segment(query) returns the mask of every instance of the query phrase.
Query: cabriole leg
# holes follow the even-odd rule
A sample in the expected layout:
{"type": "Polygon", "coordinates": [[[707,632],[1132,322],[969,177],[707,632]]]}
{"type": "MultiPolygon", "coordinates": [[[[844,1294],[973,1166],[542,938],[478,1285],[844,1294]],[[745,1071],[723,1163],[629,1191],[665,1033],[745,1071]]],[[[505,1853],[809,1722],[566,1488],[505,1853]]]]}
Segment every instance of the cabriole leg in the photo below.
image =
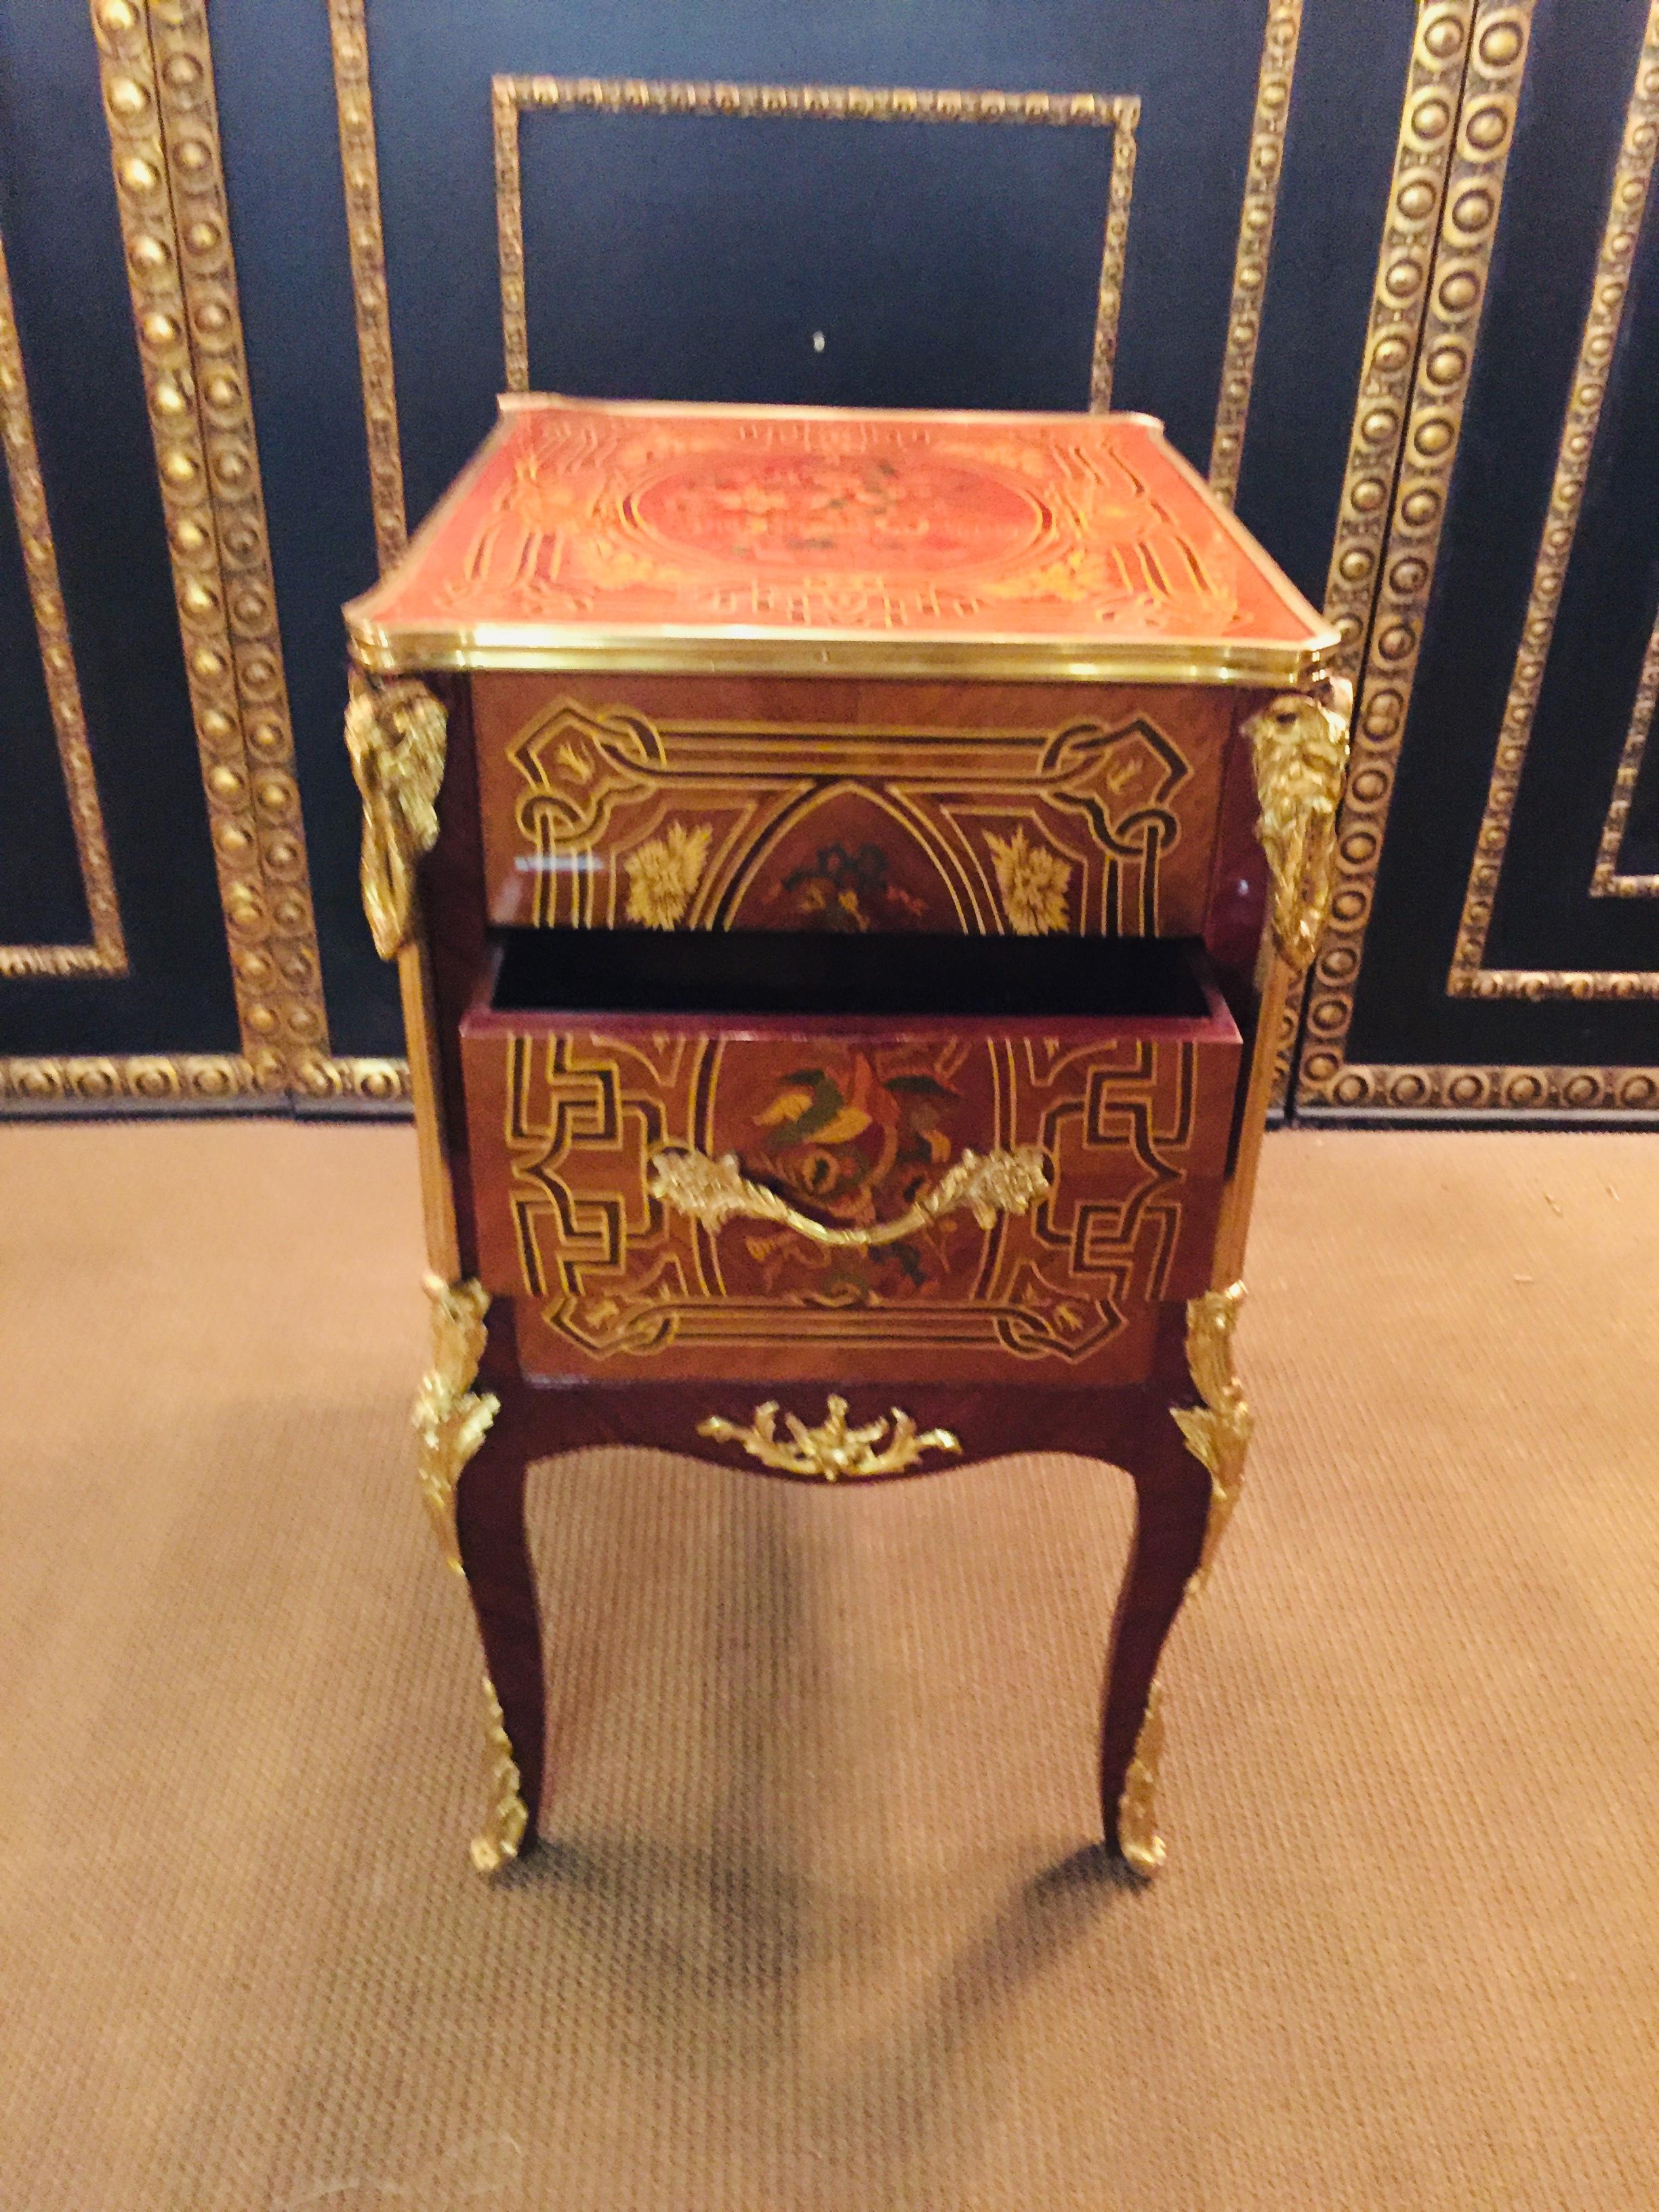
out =
{"type": "Polygon", "coordinates": [[[1137,1493],[1136,1532],[1114,1624],[1103,1704],[1100,1780],[1106,1838],[1134,1872],[1149,1879],[1163,1863],[1165,1848],[1157,1829],[1155,1796],[1164,1732],[1157,1668],[1164,1644],[1185,1596],[1200,1589],[1239,1493],[1252,1419],[1234,1369],[1231,1341],[1244,1287],[1238,1282],[1189,1302],[1186,1353],[1200,1406],[1171,1407],[1170,1425],[1158,1424],[1141,1442],[1130,1471],[1137,1493]]]}
{"type": "Polygon", "coordinates": [[[532,1458],[528,1392],[514,1389],[460,1479],[457,1517],[459,1547],[485,1655],[487,1801],[484,1824],[471,1846],[472,1861],[481,1873],[492,1873],[535,1842],[543,1779],[545,1722],[543,1661],[538,1599],[525,1528],[524,1503],[526,1476],[532,1458]]]}
{"type": "Polygon", "coordinates": [[[526,1396],[521,1388],[508,1385],[506,1408],[497,1394],[472,1389],[488,1346],[487,1295],[475,1280],[451,1285],[433,1274],[425,1285],[432,1302],[433,1358],[413,1407],[421,1492],[447,1564],[466,1577],[484,1649],[488,1798],[484,1824],[471,1848],[474,1865],[492,1874],[534,1838],[534,1811],[540,1796],[544,1729],[538,1606],[523,1523],[524,1489],[531,1455],[526,1396]]]}

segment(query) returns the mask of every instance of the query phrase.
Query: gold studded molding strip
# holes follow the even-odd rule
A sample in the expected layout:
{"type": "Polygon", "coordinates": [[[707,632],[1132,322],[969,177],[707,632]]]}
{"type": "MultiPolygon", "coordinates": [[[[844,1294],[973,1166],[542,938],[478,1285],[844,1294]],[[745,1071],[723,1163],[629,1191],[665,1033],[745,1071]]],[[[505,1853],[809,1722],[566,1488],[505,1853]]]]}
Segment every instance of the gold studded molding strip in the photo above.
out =
{"type": "MultiPolygon", "coordinates": [[[[1307,996],[1297,1097],[1301,1109],[1435,1105],[1435,1084],[1425,1076],[1421,1094],[1396,1098],[1390,1070],[1351,1066],[1345,1056],[1377,870],[1420,649],[1527,55],[1532,0],[1429,0],[1419,15],[1402,115],[1389,210],[1379,258],[1362,381],[1328,588],[1326,610],[1344,635],[1339,665],[1358,674],[1352,766],[1338,833],[1336,889],[1307,996]]],[[[1503,1071],[1449,1071],[1483,1098],[1503,1071]]]]}
{"type": "MultiPolygon", "coordinates": [[[[1487,939],[1522,773],[1583,499],[1611,366],[1629,295],[1632,273],[1659,145],[1659,0],[1652,0],[1623,126],[1606,218],[1522,632],[1503,717],[1447,988],[1454,998],[1625,1000],[1659,996],[1659,971],[1605,972],[1495,968],[1486,965],[1487,939]]],[[[1653,708],[1655,653],[1650,646],[1620,775],[1632,753],[1638,763],[1653,708]]],[[[1598,861],[1591,891],[1616,889],[1616,878],[1598,861]]]]}
{"type": "Polygon", "coordinates": [[[1208,471],[1211,489],[1231,507],[1235,503],[1255,363],[1302,15],[1302,0],[1269,0],[1236,257],[1227,337],[1208,471]]]}
{"type": "Polygon", "coordinates": [[[123,928],[61,587],[3,244],[0,241],[0,434],[50,709],[93,935],[92,944],[0,945],[0,975],[124,975],[128,969],[123,928]]]}
{"type": "Polygon", "coordinates": [[[174,0],[145,9],[137,0],[91,0],[134,319],[158,467],[183,646],[246,1060],[259,1094],[317,1086],[306,1074],[329,1050],[272,577],[226,205],[205,10],[200,0],[174,0]]]}

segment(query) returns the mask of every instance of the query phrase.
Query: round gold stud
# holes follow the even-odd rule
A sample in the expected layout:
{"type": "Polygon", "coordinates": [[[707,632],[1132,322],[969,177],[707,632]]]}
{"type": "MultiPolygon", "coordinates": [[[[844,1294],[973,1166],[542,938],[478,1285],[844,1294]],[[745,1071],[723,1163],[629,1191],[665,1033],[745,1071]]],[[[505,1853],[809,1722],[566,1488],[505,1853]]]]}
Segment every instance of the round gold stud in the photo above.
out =
{"type": "Polygon", "coordinates": [[[1466,234],[1476,234],[1492,222],[1496,210],[1496,201],[1493,194],[1483,186],[1460,192],[1454,203],[1451,212],[1453,225],[1466,234]]]}
{"type": "Polygon", "coordinates": [[[1481,154],[1489,155],[1504,143],[1509,130],[1509,115],[1504,106],[1495,102],[1476,106],[1468,115],[1463,126],[1463,135],[1468,143],[1481,154]]]}
{"type": "Polygon", "coordinates": [[[1480,59],[1491,70],[1503,70],[1511,65],[1520,55],[1523,43],[1522,33],[1517,23],[1501,22],[1490,26],[1482,34],[1477,46],[1480,59]]]}

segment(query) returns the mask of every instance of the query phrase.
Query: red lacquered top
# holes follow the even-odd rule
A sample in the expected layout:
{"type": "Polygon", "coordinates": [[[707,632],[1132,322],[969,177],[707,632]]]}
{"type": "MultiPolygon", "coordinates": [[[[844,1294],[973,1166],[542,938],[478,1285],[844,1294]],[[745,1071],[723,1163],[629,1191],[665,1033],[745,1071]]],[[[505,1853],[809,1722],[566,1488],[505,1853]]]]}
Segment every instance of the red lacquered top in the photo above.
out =
{"type": "Polygon", "coordinates": [[[1306,682],[1338,639],[1146,416],[1012,415],[603,402],[516,395],[502,398],[499,425],[381,583],[345,609],[355,651],[370,669],[589,667],[1279,684],[1306,682]]]}

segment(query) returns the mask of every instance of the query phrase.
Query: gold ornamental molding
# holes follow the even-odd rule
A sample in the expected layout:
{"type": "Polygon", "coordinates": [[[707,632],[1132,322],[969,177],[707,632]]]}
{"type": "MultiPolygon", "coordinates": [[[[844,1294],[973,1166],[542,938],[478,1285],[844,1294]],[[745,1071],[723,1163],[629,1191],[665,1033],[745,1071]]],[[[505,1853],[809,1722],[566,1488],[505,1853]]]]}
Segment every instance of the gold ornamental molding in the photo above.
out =
{"type": "Polygon", "coordinates": [[[1228,330],[1208,471],[1211,490],[1230,507],[1235,504],[1259,339],[1302,14],[1302,0],[1269,0],[1236,256],[1228,330]]]}
{"type": "Polygon", "coordinates": [[[1435,1085],[1407,1080],[1423,1072],[1356,1066],[1345,1059],[1367,926],[1420,650],[1528,48],[1533,0],[1426,0],[1417,23],[1324,610],[1344,635],[1336,665],[1357,677],[1352,763],[1336,836],[1335,879],[1328,917],[1307,988],[1297,1103],[1304,1108],[1430,1105],[1435,1085]]]}
{"type": "Polygon", "coordinates": [[[123,975],[128,968],[124,933],[58,571],[5,253],[0,240],[0,434],[43,672],[93,936],[92,944],[0,945],[0,976],[123,975]]]}
{"type": "Polygon", "coordinates": [[[328,1094],[328,1041],[272,573],[225,194],[206,10],[199,0],[94,0],[91,7],[137,337],[169,545],[179,619],[245,1056],[261,1095],[297,1087],[328,1094]]]}
{"type": "Polygon", "coordinates": [[[1630,807],[1634,797],[1659,693],[1659,623],[1657,620],[1649,638],[1627,732],[1600,840],[1589,890],[1594,896],[1659,896],[1659,874],[1622,872],[1620,865],[1630,807]]]}
{"type": "MultiPolygon", "coordinates": [[[[1520,642],[1504,713],[1447,988],[1454,998],[1626,1000],[1659,996],[1659,971],[1581,971],[1488,967],[1486,956],[1494,906],[1605,398],[1609,372],[1629,296],[1631,276],[1659,144],[1659,0],[1652,0],[1623,127],[1605,222],[1520,642]]],[[[1659,878],[1619,878],[1617,853],[1659,684],[1659,647],[1650,641],[1590,886],[1592,895],[1640,895],[1659,890],[1659,878]]]]}
{"type": "Polygon", "coordinates": [[[328,0],[349,256],[368,445],[372,507],[379,566],[383,574],[399,558],[408,538],[391,337],[376,147],[363,0],[328,0]]]}
{"type": "Polygon", "coordinates": [[[505,372],[508,392],[530,390],[519,120],[523,112],[678,115],[760,119],[790,117],[827,121],[1094,127],[1111,130],[1114,140],[1091,360],[1090,410],[1104,413],[1110,406],[1140,105],[1138,96],[815,85],[782,85],[500,75],[492,80],[495,182],[505,372]]]}
{"type": "Polygon", "coordinates": [[[256,1100],[258,1091],[252,1066],[239,1054],[99,1054],[0,1057],[0,1109],[14,1111],[108,1108],[163,1111],[185,1107],[223,1108],[256,1100]]]}

